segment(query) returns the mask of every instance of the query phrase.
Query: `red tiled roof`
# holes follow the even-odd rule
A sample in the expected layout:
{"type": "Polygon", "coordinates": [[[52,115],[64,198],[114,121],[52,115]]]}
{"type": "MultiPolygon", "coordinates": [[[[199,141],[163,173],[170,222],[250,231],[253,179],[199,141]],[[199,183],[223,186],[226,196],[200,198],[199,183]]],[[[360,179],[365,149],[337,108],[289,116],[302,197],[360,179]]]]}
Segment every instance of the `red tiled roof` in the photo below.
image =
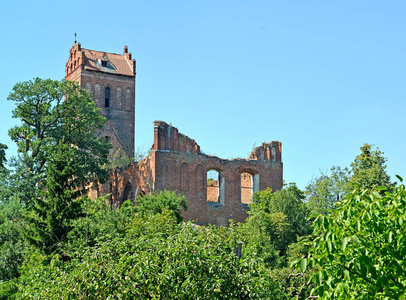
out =
{"type": "Polygon", "coordinates": [[[133,62],[128,59],[125,55],[122,55],[91,50],[82,48],[85,57],[84,62],[84,68],[87,70],[99,71],[130,76],[134,76],[133,62]],[[113,67],[104,67],[100,65],[101,60],[106,60],[106,56],[108,61],[113,67]]]}

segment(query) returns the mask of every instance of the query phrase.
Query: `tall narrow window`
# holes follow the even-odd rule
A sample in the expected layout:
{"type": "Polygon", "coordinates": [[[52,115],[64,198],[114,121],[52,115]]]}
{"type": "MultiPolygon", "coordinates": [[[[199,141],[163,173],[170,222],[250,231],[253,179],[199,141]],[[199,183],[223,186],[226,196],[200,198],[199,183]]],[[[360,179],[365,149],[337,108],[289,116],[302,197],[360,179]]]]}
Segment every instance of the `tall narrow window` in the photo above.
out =
{"type": "Polygon", "coordinates": [[[253,193],[253,178],[252,174],[245,172],[243,173],[241,173],[241,203],[245,203],[247,204],[251,202],[251,198],[253,193]]]}
{"type": "Polygon", "coordinates": [[[259,191],[259,174],[254,174],[247,172],[242,172],[241,175],[241,185],[240,183],[241,191],[241,203],[243,204],[247,204],[251,203],[253,193],[257,191],[259,191]]]}
{"type": "Polygon", "coordinates": [[[223,205],[224,205],[225,186],[224,181],[224,172],[212,169],[211,169],[207,172],[207,202],[210,203],[217,203],[223,205]]]}
{"type": "Polygon", "coordinates": [[[219,177],[219,172],[216,170],[209,170],[207,173],[207,201],[210,202],[219,202],[219,184],[220,186],[219,177]]]}
{"type": "Polygon", "coordinates": [[[105,89],[105,107],[110,107],[110,89],[111,88],[107,87],[105,89]]]}

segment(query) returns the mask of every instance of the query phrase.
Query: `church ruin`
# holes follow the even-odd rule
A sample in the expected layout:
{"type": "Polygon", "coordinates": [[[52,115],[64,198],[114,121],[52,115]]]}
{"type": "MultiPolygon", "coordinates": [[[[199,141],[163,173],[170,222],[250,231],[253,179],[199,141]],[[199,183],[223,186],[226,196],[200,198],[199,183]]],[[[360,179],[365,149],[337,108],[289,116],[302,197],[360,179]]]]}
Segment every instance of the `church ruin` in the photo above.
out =
{"type": "MultiPolygon", "coordinates": [[[[243,222],[247,216],[248,205],[253,192],[263,190],[269,187],[275,190],[281,189],[283,182],[283,166],[281,158],[281,143],[276,141],[265,143],[255,148],[247,159],[223,159],[202,153],[198,144],[192,139],[180,133],[178,129],[162,121],[154,121],[154,143],[148,156],[139,162],[111,170],[111,176],[105,184],[100,184],[90,191],[90,196],[95,197],[110,194],[111,203],[118,208],[126,199],[136,202],[137,197],[159,190],[175,191],[186,196],[188,209],[181,214],[187,220],[191,220],[200,225],[214,224],[227,226],[229,221],[243,222]]],[[[100,109],[100,113],[107,118],[106,126],[97,134],[110,140],[117,154],[134,156],[135,96],[135,71],[136,63],[126,45],[122,55],[84,49],[80,45],[75,43],[69,53],[69,59],[66,65],[66,79],[79,82],[80,87],[92,92],[96,104],[100,109]]]]}

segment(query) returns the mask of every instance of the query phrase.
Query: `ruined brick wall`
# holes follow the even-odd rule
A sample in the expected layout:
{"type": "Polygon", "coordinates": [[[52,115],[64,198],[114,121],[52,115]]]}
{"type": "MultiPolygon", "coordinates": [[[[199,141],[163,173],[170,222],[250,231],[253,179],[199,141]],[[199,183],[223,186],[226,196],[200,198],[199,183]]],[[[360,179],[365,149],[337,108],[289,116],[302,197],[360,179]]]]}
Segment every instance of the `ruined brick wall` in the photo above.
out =
{"type": "Polygon", "coordinates": [[[135,203],[138,196],[152,193],[154,189],[155,157],[154,153],[153,153],[140,161],[125,167],[116,168],[110,171],[110,176],[106,183],[94,186],[89,192],[89,197],[93,199],[103,195],[109,195],[108,200],[111,202],[112,206],[118,208],[124,201],[129,200],[135,203]]]}
{"type": "Polygon", "coordinates": [[[179,133],[176,128],[163,122],[155,122],[154,131],[154,146],[156,174],[155,181],[155,189],[161,190],[166,189],[175,190],[185,195],[188,200],[188,210],[182,213],[185,219],[193,220],[198,224],[205,225],[209,224],[227,225],[229,220],[233,219],[238,222],[243,222],[247,216],[247,206],[242,202],[241,185],[247,186],[250,179],[246,176],[241,179],[242,173],[249,173],[253,178],[253,190],[262,190],[270,187],[274,190],[282,189],[283,167],[281,160],[281,142],[275,142],[261,145],[254,150],[249,159],[241,159],[227,160],[201,153],[200,148],[195,141],[179,133]],[[215,196],[211,196],[214,192],[207,192],[207,174],[208,170],[217,170],[220,174],[218,190],[220,201],[214,203],[215,196]]]}
{"type": "Polygon", "coordinates": [[[92,92],[96,106],[100,108],[100,112],[107,120],[104,128],[96,134],[109,140],[113,145],[112,154],[118,152],[120,157],[124,154],[130,157],[134,157],[135,107],[135,62],[128,51],[125,47],[123,55],[100,52],[81,48],[80,43],[73,45],[69,52],[69,58],[65,70],[65,79],[78,82],[80,87],[92,92]],[[103,67],[99,64],[100,59],[105,59],[112,68],[103,67]],[[107,108],[105,99],[106,93],[106,88],[109,88],[110,99],[107,108]]]}
{"type": "Polygon", "coordinates": [[[270,187],[274,190],[282,189],[283,177],[283,165],[281,161],[281,142],[273,142],[256,147],[248,159],[239,159],[227,160],[201,153],[200,148],[194,140],[178,132],[176,128],[164,122],[154,122],[154,143],[149,156],[137,164],[133,164],[126,168],[120,168],[112,171],[112,175],[109,182],[99,188],[98,194],[112,193],[111,199],[115,206],[120,206],[125,199],[136,200],[136,194],[149,193],[154,190],[167,190],[176,191],[186,196],[189,210],[181,212],[185,220],[192,220],[201,225],[213,224],[227,226],[231,219],[237,222],[244,222],[247,216],[248,205],[253,191],[262,190],[270,187]],[[219,178],[208,183],[206,173],[211,170],[219,171],[219,178]]]}

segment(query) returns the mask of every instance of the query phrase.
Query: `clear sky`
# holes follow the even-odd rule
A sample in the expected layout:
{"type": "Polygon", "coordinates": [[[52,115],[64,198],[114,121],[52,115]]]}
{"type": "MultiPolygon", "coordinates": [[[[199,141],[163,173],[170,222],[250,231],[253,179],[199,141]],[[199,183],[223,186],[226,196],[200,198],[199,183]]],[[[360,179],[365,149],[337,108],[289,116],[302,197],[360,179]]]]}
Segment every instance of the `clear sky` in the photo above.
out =
{"type": "Polygon", "coordinates": [[[162,120],[168,122],[196,141],[204,152],[224,158],[247,157],[255,144],[277,140],[282,142],[282,158],[284,165],[284,180],[297,183],[303,189],[310,179],[334,165],[349,166],[364,143],[376,144],[388,159],[388,172],[393,181],[396,173],[406,178],[405,138],[406,80],[406,1],[385,1],[347,0],[335,1],[211,0],[199,1],[158,0],[106,1],[60,1],[2,0],[0,63],[0,96],[1,110],[0,142],[9,145],[8,157],[15,153],[15,147],[6,132],[16,121],[10,116],[14,105],[6,99],[15,83],[36,77],[62,80],[69,50],[73,44],[75,31],[83,48],[122,54],[124,44],[137,60],[136,97],[136,146],[146,152],[153,143],[153,120],[162,120]]]}

